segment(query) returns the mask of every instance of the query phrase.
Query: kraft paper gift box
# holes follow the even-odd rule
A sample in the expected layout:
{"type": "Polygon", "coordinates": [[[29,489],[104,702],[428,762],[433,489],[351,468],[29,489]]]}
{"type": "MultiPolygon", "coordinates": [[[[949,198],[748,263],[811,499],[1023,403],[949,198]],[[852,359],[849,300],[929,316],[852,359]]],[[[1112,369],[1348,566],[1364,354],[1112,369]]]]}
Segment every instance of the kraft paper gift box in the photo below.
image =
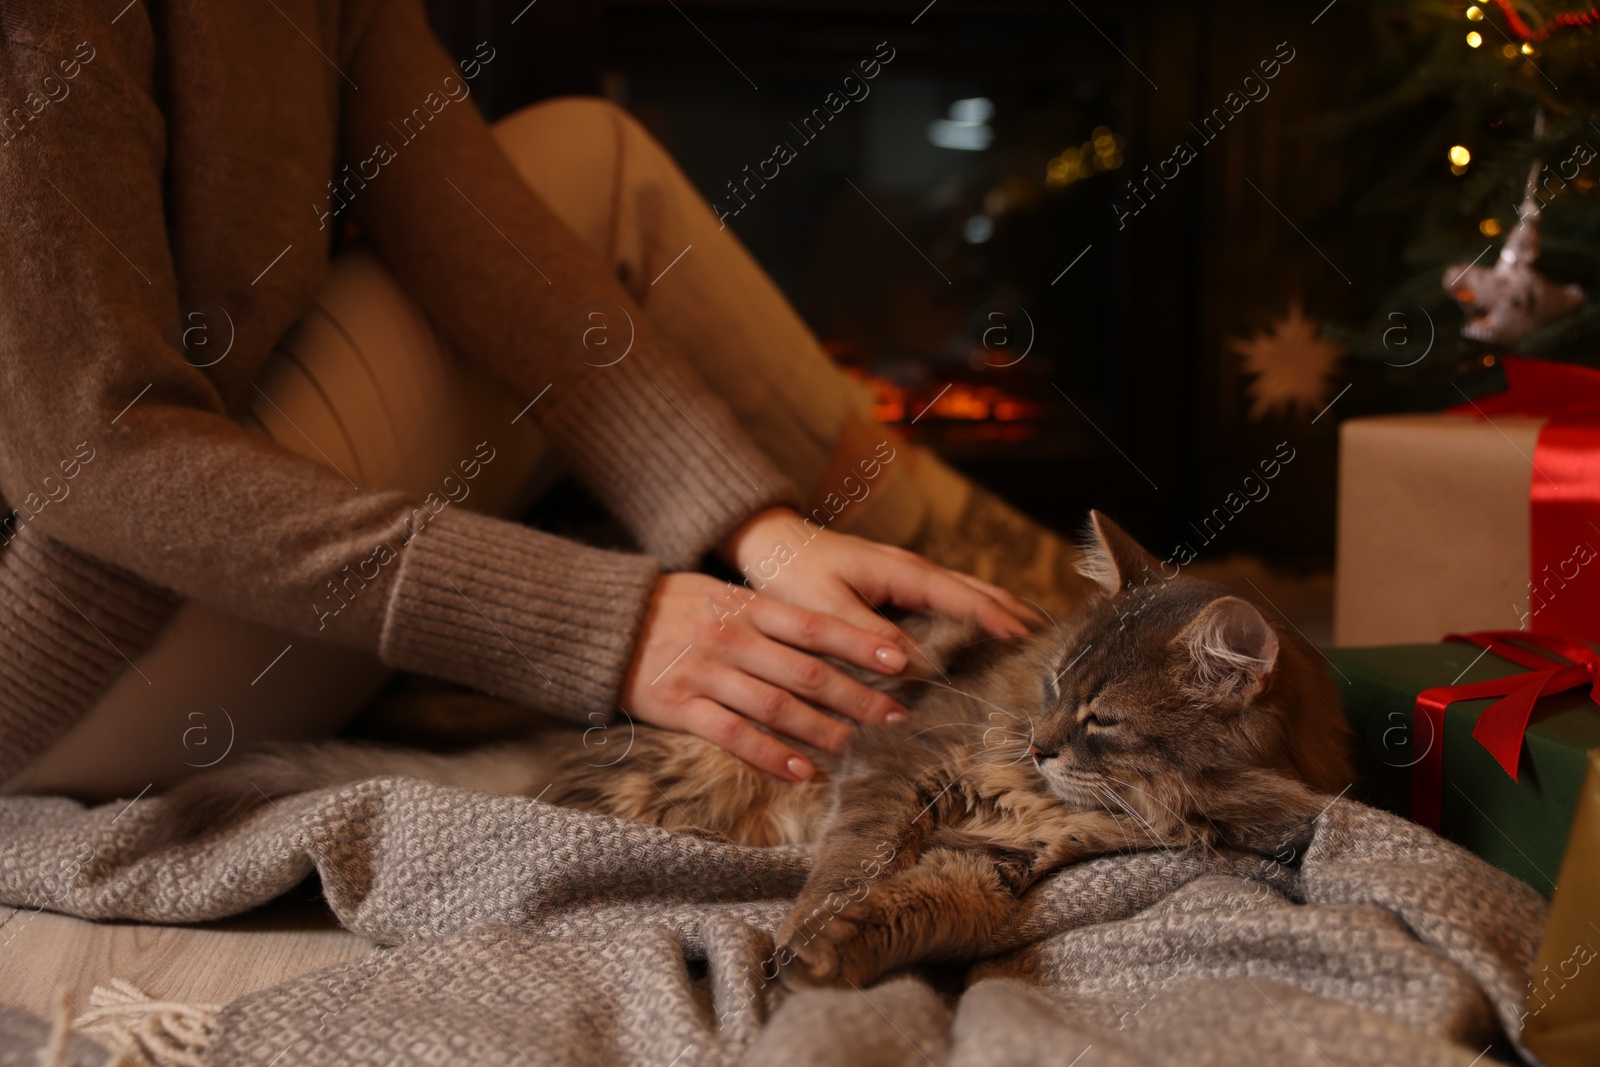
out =
{"type": "Polygon", "coordinates": [[[1325,649],[1351,727],[1358,779],[1355,795],[1366,802],[1411,818],[1414,810],[1413,781],[1425,755],[1442,756],[1443,779],[1438,798],[1443,834],[1548,895],[1553,890],[1592,750],[1600,747],[1600,707],[1591,700],[1589,684],[1539,699],[1519,748],[1515,781],[1472,733],[1493,699],[1453,702],[1445,712],[1443,739],[1432,736],[1428,718],[1415,715],[1418,694],[1431,688],[1506,678],[1527,673],[1528,669],[1469,643],[1452,641],[1438,644],[1325,649]]]}
{"type": "Polygon", "coordinates": [[[1335,638],[1339,645],[1434,641],[1451,632],[1522,629],[1600,642],[1600,495],[1600,369],[1508,356],[1499,361],[1506,388],[1467,401],[1445,415],[1350,420],[1341,426],[1340,513],[1335,638]]]}
{"type": "Polygon", "coordinates": [[[1435,642],[1452,632],[1513,629],[1539,626],[1539,604],[1530,605],[1530,489],[1538,434],[1545,419],[1498,416],[1492,421],[1457,415],[1402,415],[1349,419],[1341,425],[1334,633],[1335,645],[1356,646],[1435,642]]]}

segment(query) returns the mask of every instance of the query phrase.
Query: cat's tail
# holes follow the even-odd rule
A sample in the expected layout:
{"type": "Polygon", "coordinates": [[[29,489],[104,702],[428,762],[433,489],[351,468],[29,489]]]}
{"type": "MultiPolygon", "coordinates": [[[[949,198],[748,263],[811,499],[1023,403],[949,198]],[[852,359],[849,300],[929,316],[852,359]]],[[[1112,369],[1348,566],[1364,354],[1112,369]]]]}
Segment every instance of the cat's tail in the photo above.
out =
{"type": "Polygon", "coordinates": [[[554,779],[559,762],[573,749],[577,735],[562,731],[453,754],[438,754],[417,749],[350,741],[327,741],[269,744],[225,766],[183,779],[165,794],[162,814],[145,844],[145,852],[195,838],[286,796],[385,776],[405,776],[505,795],[537,794],[554,779]]]}

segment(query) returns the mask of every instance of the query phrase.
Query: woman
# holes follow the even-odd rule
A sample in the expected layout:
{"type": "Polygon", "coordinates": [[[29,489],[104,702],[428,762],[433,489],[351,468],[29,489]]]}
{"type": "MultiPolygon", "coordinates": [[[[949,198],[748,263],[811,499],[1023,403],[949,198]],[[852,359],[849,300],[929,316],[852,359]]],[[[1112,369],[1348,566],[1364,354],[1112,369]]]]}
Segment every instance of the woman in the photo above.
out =
{"type": "Polygon", "coordinates": [[[499,56],[490,41],[457,68],[431,34],[418,0],[290,0],[230,5],[44,0],[0,7],[0,236],[0,612],[4,612],[0,771],[9,788],[123,796],[259,738],[334,731],[394,669],[416,671],[599,724],[615,713],[703,735],[771,774],[805,780],[815,769],[784,737],[837,750],[849,729],[804,701],[870,724],[904,711],[817,658],[826,655],[894,674],[911,650],[874,604],[976,618],[994,634],[1017,634],[1038,617],[1006,591],[840,528],[906,543],[971,487],[870,424],[865,399],[831,367],[792,310],[650,139],[612,106],[571,100],[525,110],[490,130],[469,99],[472,79],[499,56]],[[599,550],[504,520],[539,489],[556,459],[598,497],[638,541],[639,553],[599,550]],[[871,471],[874,494],[835,512],[835,484],[871,471]],[[752,578],[746,589],[695,572],[708,552],[752,578]]]}

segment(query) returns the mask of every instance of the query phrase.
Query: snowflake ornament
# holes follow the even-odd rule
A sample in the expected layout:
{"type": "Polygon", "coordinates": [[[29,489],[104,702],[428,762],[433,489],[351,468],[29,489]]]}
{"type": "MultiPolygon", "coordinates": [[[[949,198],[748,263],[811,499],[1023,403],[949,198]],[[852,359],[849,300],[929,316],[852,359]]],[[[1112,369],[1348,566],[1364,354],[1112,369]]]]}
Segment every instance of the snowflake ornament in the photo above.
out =
{"type": "Polygon", "coordinates": [[[1245,371],[1254,376],[1246,389],[1252,401],[1249,417],[1257,422],[1269,414],[1288,414],[1297,409],[1310,413],[1316,412],[1326,403],[1333,373],[1344,352],[1343,346],[1318,335],[1318,323],[1304,316],[1299,299],[1291,300],[1287,316],[1272,321],[1268,330],[1258,332],[1248,339],[1236,338],[1227,341],[1227,348],[1243,356],[1245,371]]]}

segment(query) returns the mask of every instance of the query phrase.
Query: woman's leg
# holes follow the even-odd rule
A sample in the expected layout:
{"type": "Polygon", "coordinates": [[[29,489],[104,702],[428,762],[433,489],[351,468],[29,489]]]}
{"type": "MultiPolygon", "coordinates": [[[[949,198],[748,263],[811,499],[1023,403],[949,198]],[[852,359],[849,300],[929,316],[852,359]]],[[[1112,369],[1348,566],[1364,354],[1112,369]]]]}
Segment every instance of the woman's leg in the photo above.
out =
{"type": "MultiPolygon", "coordinates": [[[[498,121],[494,133],[521,175],[558,216],[611,264],[656,327],[672,341],[732,410],[745,431],[805,493],[829,491],[857,461],[870,458],[883,435],[872,421],[870,396],[833,364],[799,316],[751,256],[696,193],[664,150],[625,112],[601,98],[567,98],[534,105],[498,121]],[[842,441],[849,455],[837,455],[842,441]]],[[[890,463],[873,483],[870,497],[843,510],[834,526],[901,544],[912,537],[923,520],[926,505],[910,485],[907,462],[890,463]]]]}
{"type": "MultiPolygon", "coordinates": [[[[874,422],[867,390],[851,380],[832,361],[796,312],[734,235],[724,227],[660,145],[620,107],[596,98],[566,98],[532,106],[502,119],[494,128],[502,146],[528,184],[573,229],[615,268],[653,321],[726,402],[745,430],[818,507],[831,499],[830,513],[853,494],[861,496],[860,462],[871,459],[890,431],[874,422]]],[[[1071,568],[1078,556],[1075,548],[968,481],[924,450],[895,442],[896,458],[867,487],[867,494],[840,509],[829,525],[837,530],[914,548],[940,562],[1007,586],[1054,609],[1070,607],[1089,587],[1071,568]]]]}
{"type": "MultiPolygon", "coordinates": [[[[255,402],[243,422],[289,450],[334,467],[357,484],[405,490],[419,496],[443,489],[441,483],[486,437],[496,451],[459,506],[494,514],[516,514],[559,474],[532,418],[517,418],[521,406],[509,392],[454,358],[439,344],[426,320],[372,255],[358,250],[339,257],[316,305],[286,337],[256,380],[255,402]]],[[[57,792],[92,798],[136,795],[266,740],[328,736],[349,720],[379,689],[392,673],[372,656],[235,617],[188,600],[148,652],[120,677],[70,732],[0,789],[4,792],[57,792]]]]}

